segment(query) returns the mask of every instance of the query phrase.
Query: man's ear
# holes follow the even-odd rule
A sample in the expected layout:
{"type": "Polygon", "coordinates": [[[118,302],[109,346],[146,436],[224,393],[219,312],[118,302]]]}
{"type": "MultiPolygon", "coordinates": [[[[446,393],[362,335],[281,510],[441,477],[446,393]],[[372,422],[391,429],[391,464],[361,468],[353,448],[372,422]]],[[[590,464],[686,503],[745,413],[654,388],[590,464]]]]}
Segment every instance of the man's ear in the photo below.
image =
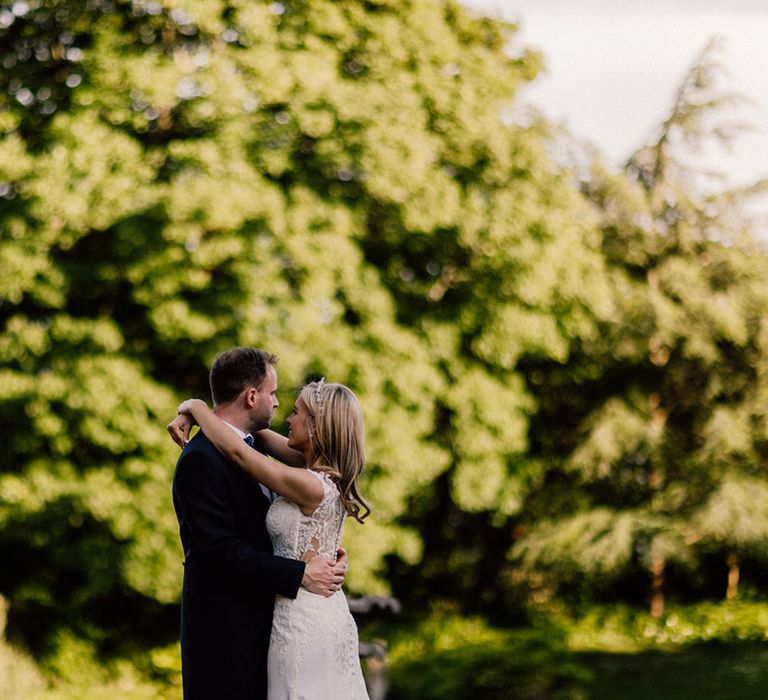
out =
{"type": "Polygon", "coordinates": [[[252,408],[258,403],[259,393],[255,386],[249,386],[244,390],[243,395],[243,399],[245,404],[247,408],[252,408]]]}

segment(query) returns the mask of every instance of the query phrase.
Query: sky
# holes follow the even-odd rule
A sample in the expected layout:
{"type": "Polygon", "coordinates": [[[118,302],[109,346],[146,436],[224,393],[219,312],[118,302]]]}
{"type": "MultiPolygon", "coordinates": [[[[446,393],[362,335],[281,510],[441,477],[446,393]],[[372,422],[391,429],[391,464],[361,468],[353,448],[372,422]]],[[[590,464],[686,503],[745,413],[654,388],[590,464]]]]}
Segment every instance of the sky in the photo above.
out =
{"type": "Polygon", "coordinates": [[[596,144],[610,162],[617,166],[648,139],[673,104],[675,91],[693,61],[710,39],[718,36],[721,47],[716,55],[728,73],[721,78],[723,91],[743,93],[752,103],[741,107],[735,116],[754,125],[756,131],[739,136],[731,151],[717,149],[706,155],[706,165],[723,171],[728,185],[743,185],[768,176],[768,0],[461,0],[465,6],[518,23],[520,30],[518,43],[542,51],[546,70],[520,95],[523,100],[540,108],[551,119],[568,127],[576,136],[596,144]]]}

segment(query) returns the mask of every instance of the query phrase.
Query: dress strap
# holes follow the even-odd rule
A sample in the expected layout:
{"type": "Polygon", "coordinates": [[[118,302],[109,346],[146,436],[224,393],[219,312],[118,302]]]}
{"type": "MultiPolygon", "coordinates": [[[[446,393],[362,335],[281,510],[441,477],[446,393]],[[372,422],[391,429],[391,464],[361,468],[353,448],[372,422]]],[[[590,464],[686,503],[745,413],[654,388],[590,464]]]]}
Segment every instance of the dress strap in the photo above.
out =
{"type": "Polygon", "coordinates": [[[311,469],[308,468],[307,471],[315,476],[320,482],[324,484],[325,480],[324,473],[311,469]]]}

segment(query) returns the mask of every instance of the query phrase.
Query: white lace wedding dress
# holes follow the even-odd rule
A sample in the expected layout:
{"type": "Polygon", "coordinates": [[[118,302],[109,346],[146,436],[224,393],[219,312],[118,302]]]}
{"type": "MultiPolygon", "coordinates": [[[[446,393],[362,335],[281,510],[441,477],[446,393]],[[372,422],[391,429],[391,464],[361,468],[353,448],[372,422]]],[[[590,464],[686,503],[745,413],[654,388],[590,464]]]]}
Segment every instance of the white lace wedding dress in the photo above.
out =
{"type": "MultiPolygon", "coordinates": [[[[359,660],[357,629],[342,590],[327,598],[311,593],[300,587],[296,599],[276,597],[268,660],[268,700],[368,700],[359,660]]],[[[277,498],[268,510],[267,525],[275,555],[301,560],[307,552],[315,552],[334,561],[340,542],[345,513],[337,487],[327,474],[309,470],[323,484],[324,496],[318,508],[309,516],[304,515],[297,505],[282,497],[277,498]]]]}

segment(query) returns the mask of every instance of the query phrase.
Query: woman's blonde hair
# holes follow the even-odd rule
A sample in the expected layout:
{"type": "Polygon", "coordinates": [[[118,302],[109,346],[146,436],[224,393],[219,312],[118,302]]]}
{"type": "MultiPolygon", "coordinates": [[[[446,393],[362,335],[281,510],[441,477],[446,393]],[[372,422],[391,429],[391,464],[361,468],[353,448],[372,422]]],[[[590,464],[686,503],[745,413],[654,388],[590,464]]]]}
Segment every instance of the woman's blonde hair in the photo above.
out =
{"type": "Polygon", "coordinates": [[[362,496],[358,486],[358,479],[365,466],[363,417],[357,398],[349,388],[341,384],[327,383],[322,379],[304,386],[299,395],[308,409],[308,428],[311,452],[308,467],[328,473],[337,484],[345,511],[361,523],[370,514],[371,509],[362,496]]]}

